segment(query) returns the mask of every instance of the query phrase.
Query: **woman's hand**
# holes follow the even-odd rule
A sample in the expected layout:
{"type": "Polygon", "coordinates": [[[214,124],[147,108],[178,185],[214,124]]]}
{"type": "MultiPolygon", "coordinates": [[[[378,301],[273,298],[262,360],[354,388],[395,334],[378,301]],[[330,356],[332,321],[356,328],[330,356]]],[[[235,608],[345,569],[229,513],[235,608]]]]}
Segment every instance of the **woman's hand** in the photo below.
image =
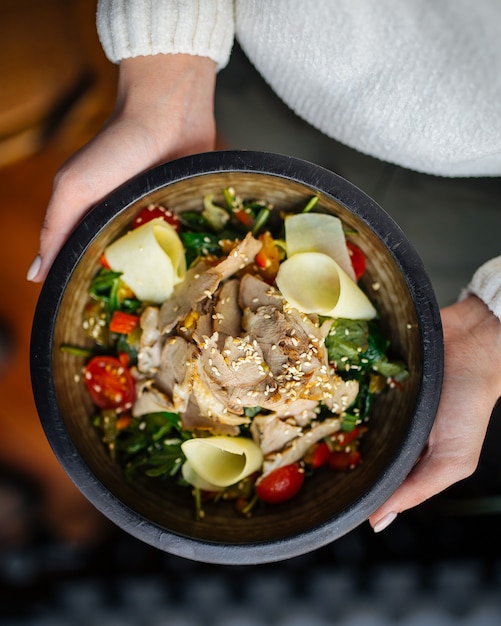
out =
{"type": "Polygon", "coordinates": [[[116,106],[113,115],[98,135],[68,160],[57,173],[41,233],[39,253],[28,272],[28,279],[38,282],[44,280],[53,261],[71,231],[86,212],[119,185],[139,173],[161,162],[189,154],[213,149],[215,141],[214,98],[216,67],[214,62],[207,58],[188,55],[159,55],[130,58],[121,62],[116,106]]]}
{"type": "Polygon", "coordinates": [[[397,514],[418,505],[452,485],[471,475],[477,467],[490,416],[496,402],[501,394],[501,323],[489,310],[486,305],[473,295],[462,301],[441,310],[444,334],[445,350],[444,377],[442,393],[435,421],[422,456],[407,478],[389,499],[370,518],[370,522],[376,532],[383,530],[394,520],[397,514]]]}

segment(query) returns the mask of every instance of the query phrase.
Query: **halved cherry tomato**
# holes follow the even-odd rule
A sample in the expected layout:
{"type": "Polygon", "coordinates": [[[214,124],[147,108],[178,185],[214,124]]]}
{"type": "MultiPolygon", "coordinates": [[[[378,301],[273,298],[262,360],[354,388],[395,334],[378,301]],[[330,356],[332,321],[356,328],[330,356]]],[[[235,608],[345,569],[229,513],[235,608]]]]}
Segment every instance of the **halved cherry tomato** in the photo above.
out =
{"type": "Polygon", "coordinates": [[[132,229],[136,228],[156,218],[161,217],[176,230],[179,230],[181,225],[178,215],[171,210],[161,205],[155,204],[150,204],[141,210],[132,223],[132,229]]]}
{"type": "Polygon", "coordinates": [[[365,271],[366,265],[365,256],[361,249],[356,245],[350,241],[347,241],[346,243],[353,268],[357,281],[362,277],[365,271]]]}
{"type": "Polygon", "coordinates": [[[292,464],[278,468],[268,474],[257,483],[255,489],[256,495],[265,502],[270,503],[280,503],[290,499],[298,493],[304,482],[304,470],[297,462],[292,464]]]}
{"type": "Polygon", "coordinates": [[[304,460],[306,464],[315,469],[323,466],[327,464],[329,459],[330,454],[330,450],[326,442],[321,442],[312,446],[312,447],[305,456],[304,460]]]}
{"type": "Polygon", "coordinates": [[[122,334],[129,334],[138,325],[139,321],[139,316],[127,313],[119,310],[115,310],[112,315],[109,325],[110,331],[115,333],[122,334]]]}
{"type": "Polygon", "coordinates": [[[135,399],[135,381],[127,368],[121,363],[119,359],[111,356],[94,356],[87,364],[84,369],[84,380],[93,402],[101,409],[113,409],[119,412],[130,409],[135,399]]]}
{"type": "Polygon", "coordinates": [[[344,451],[334,451],[330,453],[329,460],[329,466],[333,469],[343,471],[350,469],[354,469],[361,461],[361,456],[359,451],[355,450],[350,452],[344,451]]]}

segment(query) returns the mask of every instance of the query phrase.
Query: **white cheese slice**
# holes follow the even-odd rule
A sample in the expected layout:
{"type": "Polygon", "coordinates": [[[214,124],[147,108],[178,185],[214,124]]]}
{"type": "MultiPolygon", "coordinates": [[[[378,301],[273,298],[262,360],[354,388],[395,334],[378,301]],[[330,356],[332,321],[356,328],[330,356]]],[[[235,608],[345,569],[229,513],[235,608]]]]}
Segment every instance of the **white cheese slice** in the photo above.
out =
{"type": "Polygon", "coordinates": [[[157,304],[163,302],[172,294],[174,286],[183,280],[186,272],[185,254],[183,245],[175,229],[161,218],[156,218],[129,232],[108,246],[105,251],[105,257],[112,270],[122,273],[122,279],[140,300],[157,304]]]}
{"type": "Polygon", "coordinates": [[[290,215],[285,218],[285,236],[287,255],[289,257],[301,252],[319,252],[325,254],[334,259],[349,277],[355,280],[355,275],[346,243],[346,240],[341,220],[335,216],[329,214],[315,213],[302,213],[294,215],[290,215]]]}
{"type": "Polygon", "coordinates": [[[183,476],[189,483],[207,490],[207,485],[220,489],[234,484],[260,469],[263,462],[263,456],[259,447],[250,438],[222,436],[213,436],[205,438],[196,438],[185,441],[181,446],[187,460],[183,466],[183,476]]]}
{"type": "Polygon", "coordinates": [[[371,302],[355,281],[348,276],[335,260],[325,254],[317,252],[304,252],[295,254],[283,262],[280,266],[276,279],[277,286],[285,298],[292,306],[305,313],[315,313],[334,318],[340,317],[365,320],[373,319],[377,313],[371,302]]]}

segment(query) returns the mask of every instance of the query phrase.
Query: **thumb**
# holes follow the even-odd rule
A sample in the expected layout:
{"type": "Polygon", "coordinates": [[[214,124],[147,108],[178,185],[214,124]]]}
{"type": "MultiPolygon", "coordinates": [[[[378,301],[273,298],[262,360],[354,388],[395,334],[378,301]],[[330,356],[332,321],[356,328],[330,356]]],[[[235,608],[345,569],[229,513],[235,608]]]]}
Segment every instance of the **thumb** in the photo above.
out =
{"type": "Polygon", "coordinates": [[[434,456],[431,450],[428,446],[423,454],[407,477],[386,502],[369,517],[369,522],[375,532],[380,532],[389,526],[394,521],[398,514],[421,504],[430,498],[444,490],[461,478],[464,472],[464,468],[458,468],[454,458],[445,459],[434,456]]]}

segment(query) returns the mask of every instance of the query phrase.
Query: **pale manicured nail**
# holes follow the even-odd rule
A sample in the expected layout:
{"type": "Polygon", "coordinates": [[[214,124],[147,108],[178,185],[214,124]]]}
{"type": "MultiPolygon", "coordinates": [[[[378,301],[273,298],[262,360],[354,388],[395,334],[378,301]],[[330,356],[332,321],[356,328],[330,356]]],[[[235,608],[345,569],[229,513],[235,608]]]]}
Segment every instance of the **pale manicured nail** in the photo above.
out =
{"type": "Polygon", "coordinates": [[[27,276],[27,280],[29,281],[33,281],[36,277],[41,267],[41,259],[40,255],[37,255],[33,261],[28,271],[27,276]]]}
{"type": "Polygon", "coordinates": [[[395,520],[397,516],[397,512],[390,512],[378,521],[373,528],[375,533],[379,533],[385,529],[395,520]]]}

